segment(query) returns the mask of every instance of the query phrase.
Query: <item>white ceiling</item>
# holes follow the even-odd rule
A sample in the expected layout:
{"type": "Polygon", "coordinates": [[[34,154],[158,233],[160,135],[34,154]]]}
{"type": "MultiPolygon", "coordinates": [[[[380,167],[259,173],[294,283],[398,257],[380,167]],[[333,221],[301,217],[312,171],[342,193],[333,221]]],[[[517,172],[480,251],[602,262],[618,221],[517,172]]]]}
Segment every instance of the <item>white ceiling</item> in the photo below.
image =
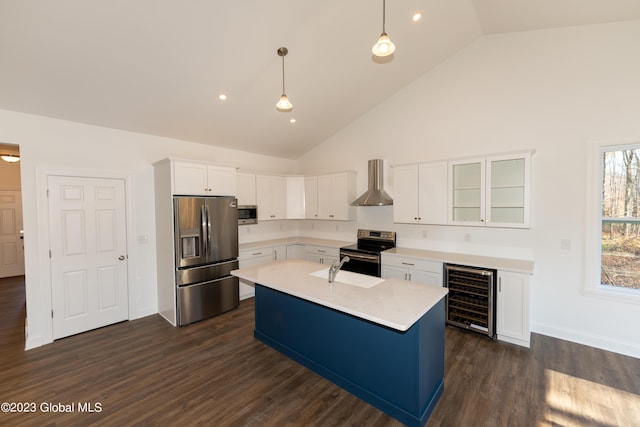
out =
{"type": "Polygon", "coordinates": [[[0,0],[0,108],[295,159],[454,53],[485,34],[640,19],[640,0],[388,0],[386,29],[397,48],[393,59],[385,64],[374,61],[370,49],[382,30],[382,1],[363,0],[244,0],[240,1],[190,0],[0,0]],[[281,92],[281,60],[275,51],[283,45],[290,49],[285,61],[286,91],[294,106],[293,113],[282,113],[274,109],[281,92]],[[418,24],[409,19],[417,9],[425,16],[418,24]],[[223,91],[230,98],[222,103],[216,96],[223,91]],[[298,123],[288,123],[293,116],[298,123]]]}

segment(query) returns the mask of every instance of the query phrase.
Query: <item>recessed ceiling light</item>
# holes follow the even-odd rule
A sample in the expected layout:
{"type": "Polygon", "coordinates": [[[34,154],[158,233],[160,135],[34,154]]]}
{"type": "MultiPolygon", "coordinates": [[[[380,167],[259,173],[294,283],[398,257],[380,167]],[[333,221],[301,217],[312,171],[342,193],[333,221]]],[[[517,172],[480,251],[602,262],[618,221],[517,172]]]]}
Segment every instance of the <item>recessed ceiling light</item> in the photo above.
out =
{"type": "Polygon", "coordinates": [[[412,17],[412,21],[415,22],[417,22],[421,20],[422,18],[422,13],[420,12],[415,12],[412,17]]]}
{"type": "Polygon", "coordinates": [[[292,118],[289,120],[291,124],[296,123],[296,119],[294,118],[292,118]]]}
{"type": "Polygon", "coordinates": [[[227,95],[223,93],[218,95],[218,99],[222,101],[227,100],[227,95]]]}

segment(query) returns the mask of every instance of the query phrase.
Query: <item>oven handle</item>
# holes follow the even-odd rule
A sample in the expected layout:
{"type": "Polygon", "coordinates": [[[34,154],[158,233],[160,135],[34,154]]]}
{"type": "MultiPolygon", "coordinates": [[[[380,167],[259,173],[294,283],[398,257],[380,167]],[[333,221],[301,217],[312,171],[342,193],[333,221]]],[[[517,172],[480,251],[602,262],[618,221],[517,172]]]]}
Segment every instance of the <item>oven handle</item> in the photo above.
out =
{"type": "Polygon", "coordinates": [[[340,253],[340,258],[344,257],[342,256],[347,256],[352,259],[358,261],[368,262],[373,263],[379,263],[379,260],[378,256],[374,255],[363,254],[349,251],[345,251],[341,250],[340,253]]]}

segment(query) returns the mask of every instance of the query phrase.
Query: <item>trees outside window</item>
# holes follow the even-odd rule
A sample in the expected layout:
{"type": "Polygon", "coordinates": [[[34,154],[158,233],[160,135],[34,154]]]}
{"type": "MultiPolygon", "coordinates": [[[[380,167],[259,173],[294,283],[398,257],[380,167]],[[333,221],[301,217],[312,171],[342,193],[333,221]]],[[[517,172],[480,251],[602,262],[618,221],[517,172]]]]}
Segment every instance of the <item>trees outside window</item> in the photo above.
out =
{"type": "Polygon", "coordinates": [[[601,284],[605,286],[635,289],[640,289],[640,155],[640,145],[630,147],[609,147],[601,152],[601,284]]]}

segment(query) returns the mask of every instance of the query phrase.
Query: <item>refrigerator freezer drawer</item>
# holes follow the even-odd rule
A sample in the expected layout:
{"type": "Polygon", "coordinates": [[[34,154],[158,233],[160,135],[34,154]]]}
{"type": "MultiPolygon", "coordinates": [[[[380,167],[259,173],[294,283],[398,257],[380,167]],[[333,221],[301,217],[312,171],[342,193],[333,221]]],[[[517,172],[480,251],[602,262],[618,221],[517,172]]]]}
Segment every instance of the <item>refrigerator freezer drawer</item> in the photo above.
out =
{"type": "Polygon", "coordinates": [[[230,276],[212,281],[177,288],[177,322],[179,326],[186,325],[237,308],[239,304],[239,285],[238,278],[230,276]]]}
{"type": "Polygon", "coordinates": [[[230,261],[195,267],[176,269],[176,284],[180,286],[196,284],[210,280],[214,278],[219,278],[229,276],[231,271],[239,268],[239,261],[234,259],[230,261]]]}

